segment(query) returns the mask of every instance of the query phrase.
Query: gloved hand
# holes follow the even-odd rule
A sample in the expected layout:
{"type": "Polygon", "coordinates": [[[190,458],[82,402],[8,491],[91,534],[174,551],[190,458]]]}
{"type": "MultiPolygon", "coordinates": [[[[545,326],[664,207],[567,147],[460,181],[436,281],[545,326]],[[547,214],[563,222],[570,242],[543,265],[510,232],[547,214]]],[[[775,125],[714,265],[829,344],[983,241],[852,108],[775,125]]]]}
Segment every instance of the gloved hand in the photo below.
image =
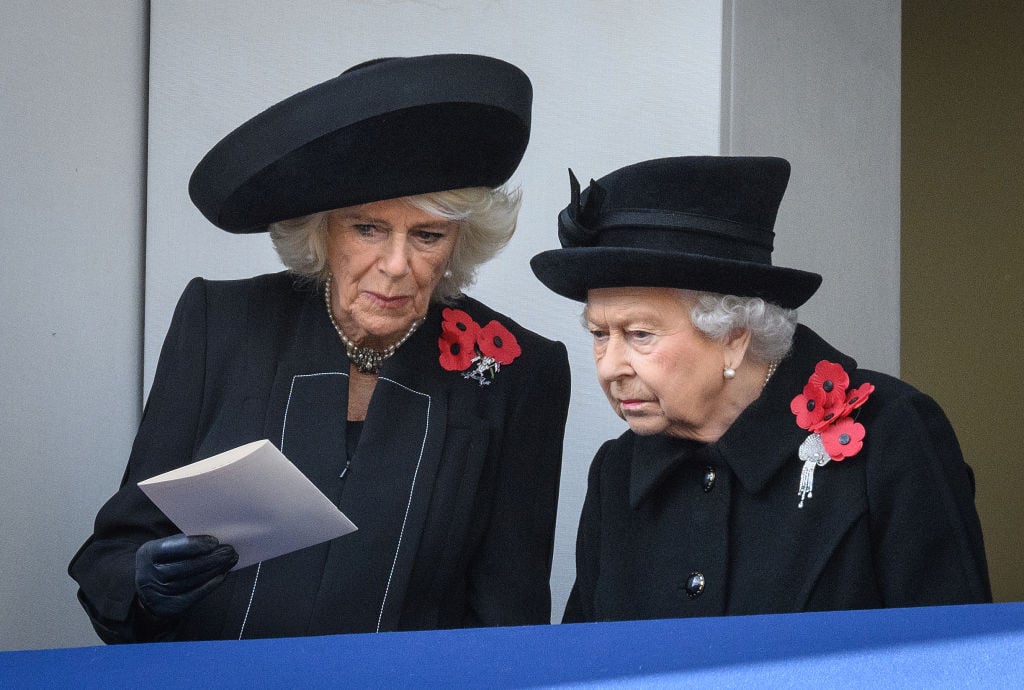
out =
{"type": "Polygon", "coordinates": [[[138,600],[146,611],[155,616],[163,618],[172,618],[180,615],[218,586],[238,560],[238,555],[232,546],[220,543],[212,536],[189,536],[179,534],[146,542],[136,552],[135,582],[138,600]]]}

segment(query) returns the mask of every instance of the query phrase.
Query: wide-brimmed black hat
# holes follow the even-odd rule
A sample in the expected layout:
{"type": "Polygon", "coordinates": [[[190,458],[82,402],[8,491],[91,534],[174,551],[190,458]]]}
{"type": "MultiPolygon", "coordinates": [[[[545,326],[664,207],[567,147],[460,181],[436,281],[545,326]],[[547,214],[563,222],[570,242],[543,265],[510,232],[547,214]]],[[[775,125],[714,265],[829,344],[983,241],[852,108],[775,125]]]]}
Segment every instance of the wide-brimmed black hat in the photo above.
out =
{"type": "Polygon", "coordinates": [[[206,154],[190,177],[189,193],[197,208],[217,227],[238,233],[265,231],[268,224],[317,212],[391,198],[475,186],[496,187],[510,179],[525,151],[530,134],[532,87],[528,77],[518,68],[499,59],[465,53],[371,60],[277,103],[232,131],[206,154]]]}
{"type": "Polygon", "coordinates": [[[775,218],[791,172],[787,160],[773,157],[725,157],[701,156],[656,159],[627,166],[591,183],[582,193],[571,171],[572,202],[558,216],[559,238],[563,248],[539,253],[530,262],[536,276],[552,291],[575,300],[586,301],[588,289],[610,287],[672,287],[760,298],[789,309],[803,304],[820,286],[821,275],[771,264],[775,218]]]}

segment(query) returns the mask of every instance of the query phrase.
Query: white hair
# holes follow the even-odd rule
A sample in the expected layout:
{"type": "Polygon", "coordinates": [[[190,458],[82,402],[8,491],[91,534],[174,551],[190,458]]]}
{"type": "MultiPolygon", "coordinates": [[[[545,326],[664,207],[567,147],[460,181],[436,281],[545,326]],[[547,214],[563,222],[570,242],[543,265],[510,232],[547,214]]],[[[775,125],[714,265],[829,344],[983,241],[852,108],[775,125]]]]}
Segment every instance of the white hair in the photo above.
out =
{"type": "MultiPolygon", "coordinates": [[[[480,266],[495,256],[510,240],[516,228],[521,199],[521,190],[502,186],[494,189],[483,187],[466,188],[406,197],[401,200],[418,209],[431,213],[442,219],[459,222],[459,232],[446,272],[432,295],[434,301],[445,302],[458,297],[475,279],[480,266]]],[[[321,282],[325,281],[329,273],[327,250],[327,218],[329,210],[293,219],[276,222],[269,226],[269,232],[274,246],[283,264],[298,276],[321,282]]]]}
{"type": "Polygon", "coordinates": [[[791,349],[797,322],[797,310],[784,308],[756,297],[743,297],[706,292],[682,290],[687,302],[693,301],[690,317],[693,326],[716,342],[724,342],[735,329],[748,330],[751,336],[749,351],[753,358],[766,362],[782,359],[791,349]]]}

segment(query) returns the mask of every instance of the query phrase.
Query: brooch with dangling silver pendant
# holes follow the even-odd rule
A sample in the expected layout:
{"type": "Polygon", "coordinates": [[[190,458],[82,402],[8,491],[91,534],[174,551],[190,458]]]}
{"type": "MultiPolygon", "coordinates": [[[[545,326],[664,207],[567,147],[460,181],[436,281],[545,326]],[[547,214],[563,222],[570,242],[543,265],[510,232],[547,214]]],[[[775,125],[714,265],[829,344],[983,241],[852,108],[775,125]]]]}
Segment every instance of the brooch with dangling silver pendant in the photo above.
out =
{"type": "Polygon", "coordinates": [[[873,384],[865,383],[849,391],[849,376],[842,366],[822,359],[816,366],[802,392],[791,401],[790,408],[796,417],[797,426],[812,432],[799,447],[798,458],[803,464],[798,492],[800,500],[797,508],[803,508],[805,499],[813,497],[814,470],[833,461],[840,462],[860,452],[865,434],[865,427],[852,419],[851,414],[862,406],[874,390],[873,384]]]}
{"type": "Polygon", "coordinates": [[[799,489],[800,500],[798,507],[803,508],[805,498],[813,498],[813,477],[815,468],[826,464],[832,460],[825,450],[820,435],[816,433],[808,436],[799,448],[798,457],[804,463],[801,473],[799,489]]]}

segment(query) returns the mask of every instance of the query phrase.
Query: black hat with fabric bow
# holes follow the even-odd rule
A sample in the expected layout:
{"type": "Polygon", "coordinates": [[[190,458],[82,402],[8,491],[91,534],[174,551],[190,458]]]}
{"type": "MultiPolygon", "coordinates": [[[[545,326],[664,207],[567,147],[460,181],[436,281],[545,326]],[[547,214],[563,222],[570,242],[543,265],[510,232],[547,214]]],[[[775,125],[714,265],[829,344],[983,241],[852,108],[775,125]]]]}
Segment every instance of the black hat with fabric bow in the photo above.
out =
{"type": "Polygon", "coordinates": [[[775,218],[790,176],[790,164],[782,158],[693,156],[656,159],[627,166],[591,183],[583,193],[570,170],[572,201],[558,216],[559,238],[563,248],[542,252],[531,259],[531,267],[541,282],[559,295],[586,302],[588,289],[611,287],[671,287],[759,298],[786,308],[797,308],[815,292],[823,279],[818,274],[771,265],[775,218]]]}
{"type": "Polygon", "coordinates": [[[190,178],[189,193],[195,205],[212,224],[234,233],[264,232],[270,223],[328,210],[405,196],[476,186],[497,187],[508,180],[524,155],[530,132],[532,97],[531,81],[519,68],[495,58],[465,53],[371,60],[290,97],[260,113],[224,137],[200,162],[190,178]]]}

